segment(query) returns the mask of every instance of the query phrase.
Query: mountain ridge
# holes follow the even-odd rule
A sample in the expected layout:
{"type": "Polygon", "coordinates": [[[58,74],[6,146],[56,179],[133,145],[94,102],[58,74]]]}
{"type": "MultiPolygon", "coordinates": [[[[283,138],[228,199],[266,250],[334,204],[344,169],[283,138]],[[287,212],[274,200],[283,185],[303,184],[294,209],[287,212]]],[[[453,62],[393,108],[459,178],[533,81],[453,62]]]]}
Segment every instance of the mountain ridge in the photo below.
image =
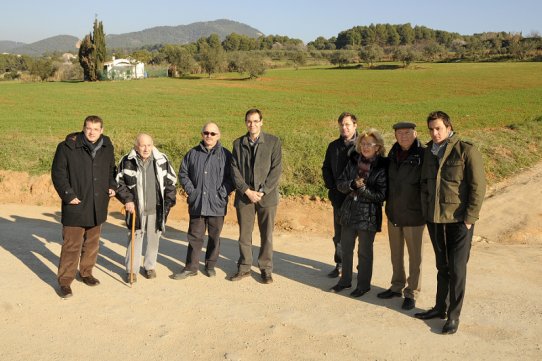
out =
{"type": "MultiPolygon", "coordinates": [[[[215,32],[222,39],[233,32],[243,35],[256,38],[265,34],[246,24],[231,20],[225,19],[218,19],[211,21],[203,21],[191,23],[186,25],[168,26],[158,26],[145,29],[140,31],[118,34],[106,34],[106,46],[110,49],[120,48],[129,49],[161,44],[184,44],[197,41],[200,37],[207,37],[215,32]]],[[[7,40],[0,41],[0,53],[8,53],[38,56],[48,52],[77,52],[76,44],[81,39],[72,35],[57,35],[28,44],[7,40]]],[[[104,24],[105,30],[107,30],[107,24],[104,24]]]]}

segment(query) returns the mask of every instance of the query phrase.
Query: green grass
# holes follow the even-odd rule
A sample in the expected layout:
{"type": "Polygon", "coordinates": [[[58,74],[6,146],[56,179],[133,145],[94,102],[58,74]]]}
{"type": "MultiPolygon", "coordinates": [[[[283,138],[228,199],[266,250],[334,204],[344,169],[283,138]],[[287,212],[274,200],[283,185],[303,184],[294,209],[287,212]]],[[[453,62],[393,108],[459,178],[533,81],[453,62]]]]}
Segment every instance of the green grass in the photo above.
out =
{"type": "Polygon", "coordinates": [[[343,111],[355,112],[360,122],[360,128],[375,127],[384,133],[388,149],[393,140],[392,124],[402,119],[418,123],[420,139],[429,140],[424,119],[431,110],[444,110],[452,117],[456,131],[479,145],[484,154],[489,181],[495,182],[539,160],[542,152],[542,63],[474,63],[469,64],[417,64],[412,69],[380,70],[322,68],[282,69],[270,70],[259,80],[238,80],[235,74],[221,74],[213,78],[173,79],[162,78],[145,80],[90,83],[34,83],[0,82],[0,130],[3,136],[0,152],[3,168],[39,174],[48,172],[56,145],[70,132],[80,130],[85,115],[98,114],[105,120],[105,133],[111,137],[116,147],[118,158],[130,148],[137,133],[143,131],[154,135],[156,145],[172,158],[176,167],[188,149],[198,142],[201,126],[208,121],[216,121],[221,127],[223,144],[230,148],[233,140],[245,132],[243,117],[247,108],[258,107],[264,112],[264,130],[277,135],[283,140],[284,170],[281,186],[284,194],[325,195],[320,169],[327,143],[337,137],[336,117],[343,111]]]}

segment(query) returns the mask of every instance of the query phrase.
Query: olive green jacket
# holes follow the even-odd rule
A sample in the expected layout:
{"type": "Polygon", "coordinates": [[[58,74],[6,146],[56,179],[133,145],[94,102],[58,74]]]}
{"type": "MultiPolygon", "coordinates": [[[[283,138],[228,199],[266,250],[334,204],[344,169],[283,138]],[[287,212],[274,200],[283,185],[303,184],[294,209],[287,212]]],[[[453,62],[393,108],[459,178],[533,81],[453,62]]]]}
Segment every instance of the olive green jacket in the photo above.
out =
{"type": "Polygon", "coordinates": [[[486,189],[486,181],[483,160],[481,154],[474,145],[466,141],[463,141],[454,133],[449,139],[442,159],[439,164],[438,158],[431,153],[432,141],[428,143],[425,150],[421,176],[422,211],[426,220],[433,223],[451,223],[464,222],[473,225],[478,219],[486,189]]]}

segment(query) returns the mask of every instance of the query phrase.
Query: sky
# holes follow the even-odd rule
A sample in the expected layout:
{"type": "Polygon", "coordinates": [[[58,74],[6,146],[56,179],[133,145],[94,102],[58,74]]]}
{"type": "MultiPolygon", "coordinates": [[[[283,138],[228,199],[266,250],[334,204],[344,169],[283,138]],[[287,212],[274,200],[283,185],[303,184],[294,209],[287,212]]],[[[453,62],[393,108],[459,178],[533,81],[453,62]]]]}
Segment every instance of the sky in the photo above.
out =
{"type": "Polygon", "coordinates": [[[23,0],[19,1],[4,1],[1,7],[0,39],[30,43],[57,35],[73,35],[81,38],[92,30],[92,24],[96,15],[103,23],[106,34],[117,34],[142,30],[157,26],[169,26],[186,25],[194,22],[227,19],[244,23],[257,29],[266,35],[275,34],[301,39],[306,43],[322,36],[329,38],[354,26],[380,23],[422,25],[430,28],[468,35],[475,33],[495,31],[522,32],[524,36],[533,33],[542,34],[542,0],[421,0],[417,1],[391,0],[386,1],[346,0],[341,1],[303,0],[274,0],[270,1],[240,0],[222,0],[175,1],[155,0],[151,1],[133,0],[129,1],[107,0],[80,1],[76,0],[23,0]]]}

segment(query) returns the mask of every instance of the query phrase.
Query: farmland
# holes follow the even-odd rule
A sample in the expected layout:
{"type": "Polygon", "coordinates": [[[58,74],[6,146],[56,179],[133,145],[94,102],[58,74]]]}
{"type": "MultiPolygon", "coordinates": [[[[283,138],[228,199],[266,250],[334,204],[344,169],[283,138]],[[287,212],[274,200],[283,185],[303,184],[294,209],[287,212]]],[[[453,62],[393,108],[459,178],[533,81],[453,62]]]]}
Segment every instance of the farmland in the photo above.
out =
{"type": "Polygon", "coordinates": [[[244,112],[251,107],[260,108],[264,114],[264,130],[279,136],[283,140],[284,172],[281,187],[283,194],[325,195],[320,169],[327,143],[337,136],[336,118],[342,111],[351,111],[359,117],[360,128],[375,127],[384,133],[388,149],[393,139],[391,125],[400,120],[417,122],[421,141],[430,140],[425,125],[425,118],[430,111],[440,109],[451,115],[456,132],[478,144],[484,155],[489,181],[494,182],[538,161],[542,155],[542,63],[458,63],[454,64],[416,64],[408,70],[391,66],[376,70],[352,68],[311,68],[270,70],[259,80],[240,79],[231,74],[218,75],[214,78],[166,79],[147,79],[138,81],[85,83],[81,82],[54,82],[36,83],[0,82],[0,130],[3,134],[0,155],[3,161],[0,168],[42,174],[49,171],[56,144],[70,132],[80,130],[85,115],[96,114],[105,120],[105,132],[116,146],[117,158],[128,150],[138,132],[147,132],[154,136],[156,145],[170,156],[177,168],[186,151],[198,142],[201,126],[208,121],[216,121],[221,128],[223,144],[230,149],[233,140],[246,131],[243,121],[244,112]]]}

